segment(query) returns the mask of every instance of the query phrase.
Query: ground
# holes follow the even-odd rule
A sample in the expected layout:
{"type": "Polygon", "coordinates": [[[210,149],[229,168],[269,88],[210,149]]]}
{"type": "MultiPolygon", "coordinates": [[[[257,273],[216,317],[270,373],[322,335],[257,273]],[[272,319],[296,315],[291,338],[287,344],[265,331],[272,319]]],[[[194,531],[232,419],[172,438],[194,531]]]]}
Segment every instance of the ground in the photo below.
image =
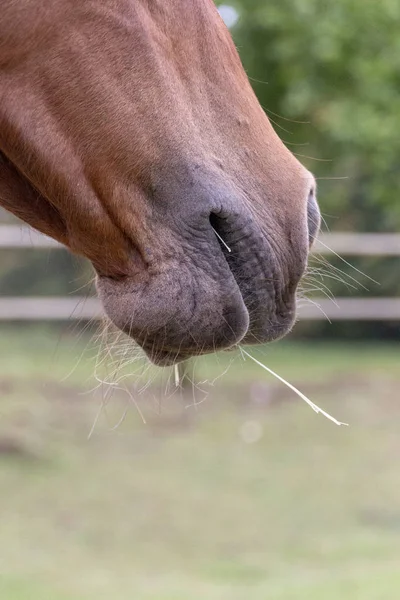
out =
{"type": "Polygon", "coordinates": [[[132,391],[133,378],[126,380],[127,391],[117,389],[88,439],[102,395],[95,380],[91,349],[84,352],[88,336],[34,328],[0,330],[0,598],[7,600],[322,600],[395,600],[400,586],[400,477],[399,460],[400,384],[399,345],[335,344],[280,342],[260,351],[256,355],[336,417],[350,423],[350,428],[339,428],[316,413],[256,365],[229,354],[202,360],[196,366],[196,379],[204,393],[197,389],[194,407],[192,393],[175,391],[173,377],[152,375],[153,384],[139,396],[132,391]],[[202,382],[222,374],[231,361],[230,370],[212,386],[202,382]],[[141,418],[128,393],[137,401],[147,424],[141,418]]]}

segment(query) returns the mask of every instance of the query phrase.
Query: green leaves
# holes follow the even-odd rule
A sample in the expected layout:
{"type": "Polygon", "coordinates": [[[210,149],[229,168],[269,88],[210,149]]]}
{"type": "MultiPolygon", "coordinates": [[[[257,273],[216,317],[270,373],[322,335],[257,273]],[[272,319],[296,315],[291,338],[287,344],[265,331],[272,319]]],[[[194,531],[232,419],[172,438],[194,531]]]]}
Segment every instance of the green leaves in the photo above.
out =
{"type": "MultiPolygon", "coordinates": [[[[240,19],[233,32],[246,69],[262,104],[268,109],[287,118],[310,121],[311,125],[300,125],[272,117],[291,132],[278,131],[283,139],[291,144],[309,144],[298,152],[333,161],[328,163],[301,159],[318,177],[347,177],[347,184],[324,185],[320,199],[323,210],[337,216],[336,227],[342,229],[347,225],[361,229],[387,228],[400,229],[400,204],[396,190],[400,183],[400,13],[399,0],[282,0],[242,0],[234,3],[240,14],[240,19]]],[[[296,151],[296,146],[289,145],[290,149],[296,151]]]]}

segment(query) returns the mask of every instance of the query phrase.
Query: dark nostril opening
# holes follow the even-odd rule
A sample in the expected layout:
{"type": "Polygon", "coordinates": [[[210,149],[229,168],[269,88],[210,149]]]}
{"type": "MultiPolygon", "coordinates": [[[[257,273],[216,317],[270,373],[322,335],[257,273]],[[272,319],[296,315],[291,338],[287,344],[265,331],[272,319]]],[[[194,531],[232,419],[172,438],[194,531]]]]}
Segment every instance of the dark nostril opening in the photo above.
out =
{"type": "Polygon", "coordinates": [[[210,223],[213,228],[214,229],[219,232],[220,228],[221,229],[223,222],[224,219],[216,214],[215,213],[211,213],[209,217],[209,219],[210,223]]]}

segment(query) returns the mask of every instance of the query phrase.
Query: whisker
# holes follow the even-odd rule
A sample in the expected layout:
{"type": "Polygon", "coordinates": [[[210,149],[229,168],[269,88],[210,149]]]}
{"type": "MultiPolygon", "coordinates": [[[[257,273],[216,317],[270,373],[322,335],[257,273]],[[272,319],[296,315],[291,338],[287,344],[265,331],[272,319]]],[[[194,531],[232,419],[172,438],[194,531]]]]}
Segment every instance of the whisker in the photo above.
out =
{"type": "Polygon", "coordinates": [[[102,401],[100,404],[94,420],[91,428],[88,435],[87,439],[90,440],[94,432],[101,414],[104,407],[104,403],[102,401]]]}
{"type": "Polygon", "coordinates": [[[379,283],[368,275],[363,272],[347,261],[340,255],[337,253],[331,248],[325,244],[319,239],[318,242],[320,244],[330,251],[331,252],[338,258],[348,266],[353,269],[361,275],[368,279],[377,285],[381,285],[379,283]]]}
{"type": "Polygon", "coordinates": [[[301,124],[309,124],[312,122],[308,121],[297,120],[282,116],[265,107],[263,107],[267,112],[283,120],[294,123],[301,124]]]}
{"type": "Polygon", "coordinates": [[[335,297],[331,290],[323,282],[318,280],[315,278],[309,277],[311,278],[305,278],[301,284],[299,289],[306,293],[318,291],[322,293],[331,300],[335,302],[335,297]],[[310,284],[311,287],[305,286],[305,284],[310,284]]]}
{"type": "Polygon", "coordinates": [[[213,226],[212,228],[214,232],[217,237],[228,251],[230,253],[232,252],[231,248],[230,248],[217,231],[216,231],[213,226]]]}
{"type": "Polygon", "coordinates": [[[94,432],[100,417],[109,399],[110,391],[111,387],[110,389],[109,387],[105,395],[103,395],[102,400],[99,405],[99,407],[94,420],[91,428],[88,435],[87,439],[90,440],[94,432]]]}
{"type": "Polygon", "coordinates": [[[125,420],[129,410],[129,400],[128,402],[121,417],[115,425],[110,428],[110,431],[114,431],[118,429],[123,423],[125,420]]]}
{"type": "Polygon", "coordinates": [[[132,403],[135,407],[139,415],[142,420],[143,424],[147,424],[146,420],[142,412],[138,403],[131,392],[129,390],[127,386],[122,387],[124,388],[119,388],[121,389],[127,393],[132,403]]]}
{"type": "Polygon", "coordinates": [[[287,144],[288,145],[301,147],[300,146],[304,147],[310,145],[309,142],[303,143],[296,143],[287,141],[282,139],[283,143],[287,144]]]}
{"type": "Polygon", "coordinates": [[[257,79],[248,75],[249,80],[254,81],[254,82],[259,83],[263,85],[269,85],[269,82],[257,79]]]}
{"type": "Polygon", "coordinates": [[[226,375],[228,371],[229,371],[231,366],[234,361],[234,358],[232,358],[229,363],[225,370],[219,375],[218,375],[211,381],[207,379],[203,381],[199,382],[199,385],[206,385],[206,384],[212,387],[216,384],[215,383],[225,375],[226,375]]]}
{"type": "Polygon", "coordinates": [[[338,281],[339,281],[346,285],[345,280],[341,277],[346,277],[355,283],[359,287],[366,291],[370,291],[366,286],[349,274],[330,263],[323,257],[320,255],[314,255],[313,258],[319,262],[332,272],[333,270],[333,274],[338,276],[338,281]]]}
{"type": "Polygon", "coordinates": [[[333,162],[333,159],[330,159],[318,158],[302,154],[293,152],[294,155],[299,157],[317,161],[322,162],[333,162]]]}
{"type": "MultiPolygon", "coordinates": [[[[308,287],[306,288],[304,287],[299,290],[305,294],[309,294],[315,292],[319,292],[321,293],[328,299],[338,308],[339,308],[339,306],[335,299],[333,295],[324,290],[320,287],[308,287]]],[[[311,299],[306,296],[303,296],[309,300],[311,299]]]]}
{"type": "Polygon", "coordinates": [[[315,177],[316,180],[345,180],[349,179],[349,176],[340,176],[336,177],[315,177]]]}
{"type": "MultiPolygon", "coordinates": [[[[325,317],[330,324],[332,324],[332,322],[331,320],[326,313],[322,308],[319,303],[318,303],[310,298],[305,296],[303,299],[310,304],[314,305],[325,317]]],[[[336,302],[336,306],[338,306],[336,302]]]]}
{"type": "MultiPolygon", "coordinates": [[[[290,135],[293,135],[293,132],[285,128],[276,121],[269,116],[269,121],[271,122],[277,127],[286,133],[290,135]]],[[[264,106],[263,108],[265,109],[264,106]]]]}

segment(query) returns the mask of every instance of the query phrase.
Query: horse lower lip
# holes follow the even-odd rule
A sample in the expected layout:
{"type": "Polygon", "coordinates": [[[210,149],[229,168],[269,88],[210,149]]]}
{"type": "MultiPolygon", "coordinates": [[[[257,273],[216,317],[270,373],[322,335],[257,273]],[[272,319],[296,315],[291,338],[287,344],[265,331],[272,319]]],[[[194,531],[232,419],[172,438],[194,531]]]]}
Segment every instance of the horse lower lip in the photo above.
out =
{"type": "Polygon", "coordinates": [[[143,348],[151,362],[157,366],[162,367],[170,367],[183,362],[192,358],[201,356],[204,353],[194,350],[190,352],[181,353],[172,351],[171,352],[164,350],[152,350],[150,351],[143,348]]]}
{"type": "Polygon", "coordinates": [[[156,351],[147,351],[144,347],[144,350],[149,358],[156,366],[163,367],[169,367],[189,359],[191,358],[191,354],[180,354],[176,352],[169,352],[164,350],[156,351]]]}

